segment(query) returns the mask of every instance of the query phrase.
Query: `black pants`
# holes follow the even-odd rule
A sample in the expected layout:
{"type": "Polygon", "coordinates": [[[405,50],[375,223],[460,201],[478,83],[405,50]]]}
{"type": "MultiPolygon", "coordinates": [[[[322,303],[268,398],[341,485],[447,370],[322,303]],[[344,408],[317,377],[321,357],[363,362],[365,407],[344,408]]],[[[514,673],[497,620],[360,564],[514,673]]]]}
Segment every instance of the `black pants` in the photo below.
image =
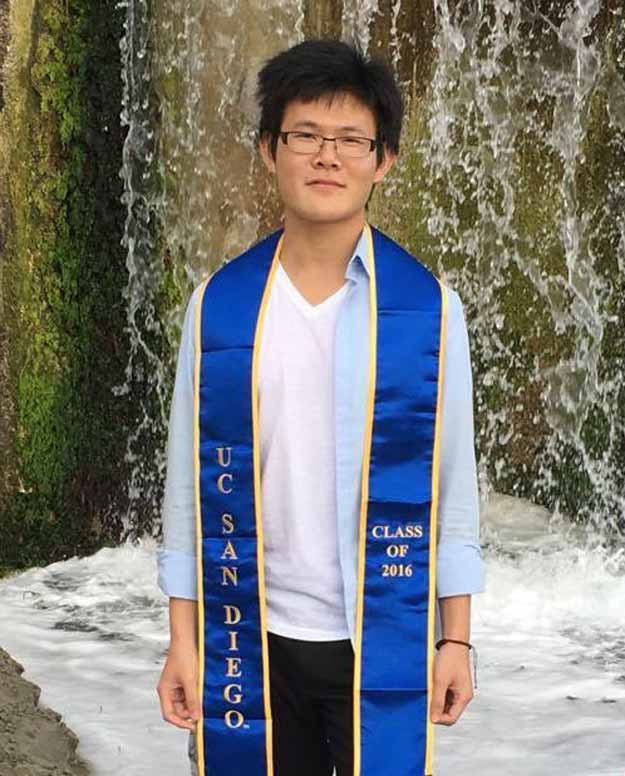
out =
{"type": "Polygon", "coordinates": [[[335,767],[337,776],[353,776],[353,674],[354,654],[350,639],[330,641],[308,641],[290,638],[268,632],[268,641],[270,676],[270,693],[273,723],[273,744],[274,776],[332,776],[335,767]]]}

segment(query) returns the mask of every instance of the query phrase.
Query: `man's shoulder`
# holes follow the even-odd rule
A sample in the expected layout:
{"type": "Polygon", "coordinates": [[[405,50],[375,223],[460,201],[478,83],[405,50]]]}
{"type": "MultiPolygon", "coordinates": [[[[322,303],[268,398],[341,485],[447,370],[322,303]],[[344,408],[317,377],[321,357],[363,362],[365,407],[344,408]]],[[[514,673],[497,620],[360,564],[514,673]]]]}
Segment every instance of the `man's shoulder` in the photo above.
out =
{"type": "Polygon", "coordinates": [[[377,244],[378,249],[382,249],[385,255],[391,255],[396,261],[412,263],[417,267],[419,272],[439,284],[447,300],[448,319],[452,322],[454,330],[464,319],[464,310],[462,301],[459,293],[438,276],[419,256],[413,253],[379,229],[372,227],[372,233],[374,240],[374,245],[377,244]]]}
{"type": "Polygon", "coordinates": [[[395,240],[389,235],[377,228],[372,226],[371,228],[374,245],[378,252],[382,252],[385,256],[389,256],[396,261],[404,262],[418,266],[421,272],[428,274],[434,279],[438,280],[436,274],[427,264],[423,259],[395,240]]]}
{"type": "Polygon", "coordinates": [[[240,288],[239,283],[244,278],[249,277],[249,273],[258,262],[264,258],[269,261],[273,256],[283,229],[279,229],[258,240],[245,250],[234,257],[226,261],[220,266],[208,274],[195,286],[190,299],[190,307],[195,308],[200,297],[204,297],[207,288],[212,293],[218,293],[226,291],[237,293],[240,288]]]}
{"type": "Polygon", "coordinates": [[[264,257],[268,259],[272,258],[283,230],[278,229],[262,237],[236,256],[228,260],[212,273],[211,278],[219,278],[221,281],[230,276],[238,278],[241,273],[246,273],[249,269],[251,264],[257,264],[260,258],[264,257]]]}

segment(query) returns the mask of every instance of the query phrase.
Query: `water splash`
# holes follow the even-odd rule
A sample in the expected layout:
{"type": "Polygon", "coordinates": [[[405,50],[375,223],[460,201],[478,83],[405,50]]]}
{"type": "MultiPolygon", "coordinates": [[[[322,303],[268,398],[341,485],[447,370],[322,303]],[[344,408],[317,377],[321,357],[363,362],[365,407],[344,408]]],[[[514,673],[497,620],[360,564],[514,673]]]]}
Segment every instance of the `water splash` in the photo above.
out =
{"type": "MultiPolygon", "coordinates": [[[[453,739],[442,736],[436,750],[440,772],[463,776],[538,776],[565,773],[569,776],[617,776],[625,758],[625,646],[622,626],[622,601],[625,594],[625,566],[598,550],[590,551],[557,536],[545,547],[542,529],[534,539],[526,535],[527,505],[510,498],[507,506],[507,545],[519,530],[525,536],[515,556],[487,550],[488,591],[474,599],[472,634],[479,651],[479,689],[453,739]],[[480,729],[483,746],[475,748],[475,728],[480,729]]],[[[0,581],[0,618],[12,626],[3,630],[3,646],[27,667],[29,678],[44,687],[41,701],[57,709],[80,738],[80,752],[91,761],[93,776],[143,776],[147,773],[177,774],[185,771],[186,755],[180,731],[162,721],[154,689],[167,651],[167,599],[157,590],[154,572],[156,542],[150,540],[104,549],[89,557],[71,559],[0,581]]]]}
{"type": "MultiPolygon", "coordinates": [[[[476,387],[482,490],[487,493],[494,482],[516,479],[510,446],[533,426],[543,443],[522,466],[532,470],[534,498],[563,491],[559,467],[570,466],[587,476],[596,497],[588,511],[581,505],[577,517],[591,517],[591,529],[617,527],[625,512],[619,453],[625,430],[618,412],[621,371],[618,364],[605,364],[606,326],[613,321],[619,293],[599,247],[609,229],[619,228],[621,236],[615,245],[619,267],[624,260],[622,205],[625,172],[610,170],[605,197],[588,197],[588,178],[599,173],[587,167],[598,106],[605,97],[609,117],[620,113],[617,99],[624,87],[611,58],[613,39],[593,34],[602,6],[598,0],[568,4],[547,16],[534,3],[458,4],[452,10],[447,0],[436,2],[437,30],[434,41],[438,59],[426,107],[427,127],[418,143],[421,178],[416,195],[442,276],[459,291],[470,314],[472,343],[479,376],[476,387]],[[528,311],[516,311],[510,297],[512,280],[527,289],[536,313],[529,332],[512,340],[507,331],[510,315],[525,316],[528,311]],[[588,438],[596,427],[604,428],[600,442],[588,438]]],[[[613,123],[613,142],[625,150],[625,139],[613,123]]],[[[555,510],[566,500],[555,496],[555,510]]]]}

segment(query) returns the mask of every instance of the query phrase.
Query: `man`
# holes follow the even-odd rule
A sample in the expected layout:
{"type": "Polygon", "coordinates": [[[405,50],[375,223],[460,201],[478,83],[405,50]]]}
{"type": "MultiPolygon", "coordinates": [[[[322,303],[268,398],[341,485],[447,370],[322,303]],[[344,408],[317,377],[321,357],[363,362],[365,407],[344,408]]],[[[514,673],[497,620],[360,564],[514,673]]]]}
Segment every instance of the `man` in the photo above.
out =
{"type": "Polygon", "coordinates": [[[283,227],[228,263],[193,291],[184,322],[171,412],[164,513],[164,543],[158,554],[160,588],[169,596],[171,643],[158,688],[164,720],[191,731],[201,776],[259,775],[290,776],[420,776],[432,773],[433,724],[453,725],[472,697],[470,666],[470,596],[483,590],[483,569],[478,537],[478,499],[473,440],[472,385],[467,334],[460,300],[418,261],[366,222],[365,209],[373,186],[385,177],[398,156],[403,104],[391,70],[339,41],[306,41],[268,60],[258,77],[260,155],[276,183],[283,206],[283,227]],[[434,650],[435,633],[446,640],[434,650]]]}

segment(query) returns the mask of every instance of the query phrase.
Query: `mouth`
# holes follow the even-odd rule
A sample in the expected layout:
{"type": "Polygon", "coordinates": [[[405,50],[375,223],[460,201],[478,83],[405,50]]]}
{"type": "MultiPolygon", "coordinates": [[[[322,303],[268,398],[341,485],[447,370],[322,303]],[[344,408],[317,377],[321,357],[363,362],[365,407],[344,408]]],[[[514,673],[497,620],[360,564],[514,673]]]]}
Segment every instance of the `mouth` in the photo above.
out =
{"type": "Polygon", "coordinates": [[[334,181],[326,180],[313,180],[306,185],[313,186],[323,188],[344,188],[344,185],[334,181]]]}

